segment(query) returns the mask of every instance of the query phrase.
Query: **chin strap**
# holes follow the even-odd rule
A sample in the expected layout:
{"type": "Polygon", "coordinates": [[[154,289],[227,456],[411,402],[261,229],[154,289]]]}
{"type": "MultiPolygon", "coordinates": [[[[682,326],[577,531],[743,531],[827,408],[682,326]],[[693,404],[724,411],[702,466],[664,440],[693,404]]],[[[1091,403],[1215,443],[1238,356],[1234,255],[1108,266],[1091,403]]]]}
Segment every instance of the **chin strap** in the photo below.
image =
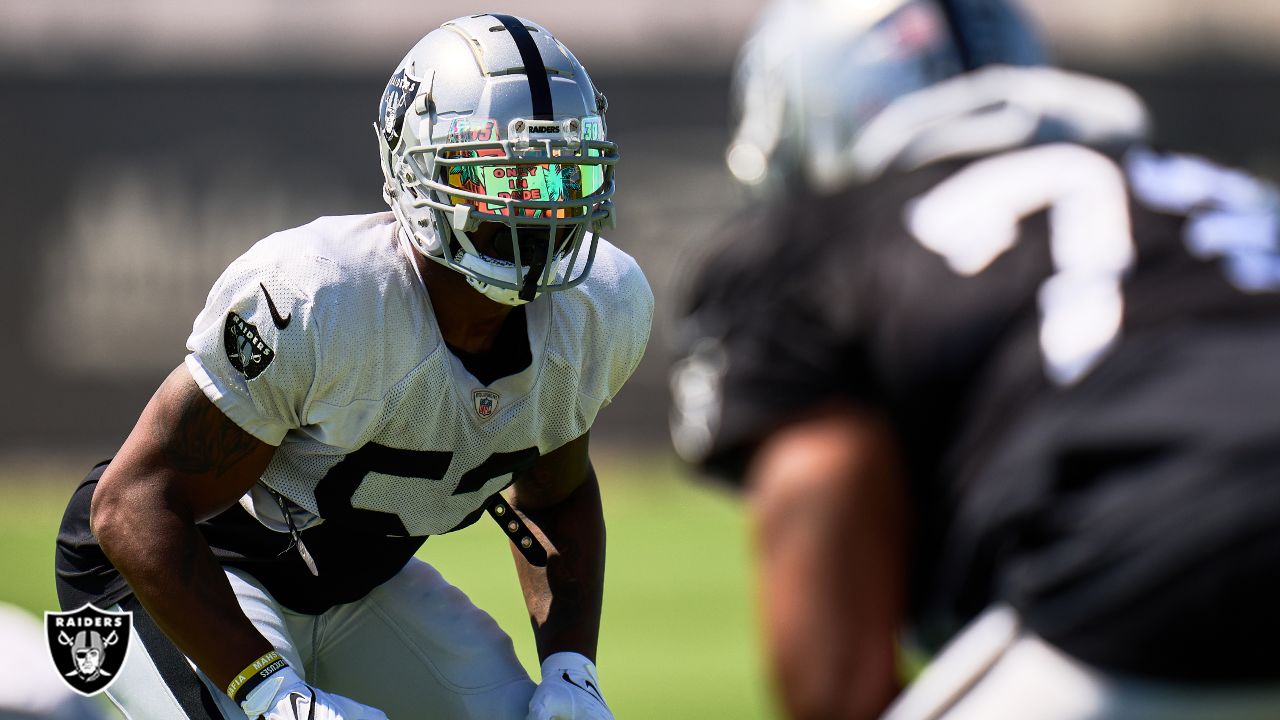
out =
{"type": "Polygon", "coordinates": [[[455,264],[483,276],[500,276],[507,273],[512,283],[522,275],[519,291],[491,284],[467,274],[467,281],[476,290],[495,302],[514,306],[530,302],[538,297],[542,289],[540,283],[547,265],[545,256],[541,255],[532,259],[532,263],[524,268],[524,272],[519,274],[513,265],[467,253],[459,253],[455,264]]]}
{"type": "Polygon", "coordinates": [[[533,260],[527,270],[523,284],[518,297],[523,301],[528,302],[532,301],[537,295],[538,286],[542,276],[546,263],[545,255],[540,253],[533,260]]]}

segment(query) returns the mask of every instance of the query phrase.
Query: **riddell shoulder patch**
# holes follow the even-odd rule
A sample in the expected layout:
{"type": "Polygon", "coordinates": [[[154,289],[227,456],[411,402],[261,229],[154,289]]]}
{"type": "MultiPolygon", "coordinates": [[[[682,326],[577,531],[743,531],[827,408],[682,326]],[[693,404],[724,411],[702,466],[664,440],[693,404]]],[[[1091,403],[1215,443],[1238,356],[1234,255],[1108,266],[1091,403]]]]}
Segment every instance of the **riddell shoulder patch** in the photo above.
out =
{"type": "Polygon", "coordinates": [[[267,346],[261,337],[256,326],[246,321],[235,312],[228,312],[224,330],[224,344],[229,362],[250,381],[260,375],[274,359],[275,353],[273,349],[267,346]]]}

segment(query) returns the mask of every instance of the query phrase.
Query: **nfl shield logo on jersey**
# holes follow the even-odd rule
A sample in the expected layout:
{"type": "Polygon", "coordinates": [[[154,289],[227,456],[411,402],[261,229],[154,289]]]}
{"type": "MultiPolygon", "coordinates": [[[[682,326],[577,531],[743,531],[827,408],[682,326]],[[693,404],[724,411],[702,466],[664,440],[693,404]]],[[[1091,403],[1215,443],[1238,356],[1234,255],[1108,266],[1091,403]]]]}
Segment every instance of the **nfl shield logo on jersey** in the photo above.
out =
{"type": "Polygon", "coordinates": [[[499,397],[498,393],[488,390],[474,390],[473,395],[474,407],[479,418],[486,420],[493,416],[498,407],[499,397]]]}
{"type": "Polygon", "coordinates": [[[72,690],[84,696],[90,696],[103,691],[114,681],[125,662],[132,634],[132,612],[104,612],[90,603],[77,610],[69,612],[44,612],[46,636],[54,665],[59,674],[72,690]]]}

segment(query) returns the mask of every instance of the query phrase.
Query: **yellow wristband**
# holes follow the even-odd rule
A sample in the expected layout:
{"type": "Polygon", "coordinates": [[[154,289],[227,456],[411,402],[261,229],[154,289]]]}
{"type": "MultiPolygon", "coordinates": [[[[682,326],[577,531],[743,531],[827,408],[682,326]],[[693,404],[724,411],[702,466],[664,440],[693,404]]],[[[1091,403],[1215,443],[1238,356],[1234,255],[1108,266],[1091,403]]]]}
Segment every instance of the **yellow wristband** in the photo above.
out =
{"type": "Polygon", "coordinates": [[[228,696],[237,701],[237,693],[243,689],[246,693],[259,684],[269,676],[287,665],[286,661],[281,657],[277,651],[272,650],[254,661],[238,674],[228,685],[226,691],[228,696]]]}

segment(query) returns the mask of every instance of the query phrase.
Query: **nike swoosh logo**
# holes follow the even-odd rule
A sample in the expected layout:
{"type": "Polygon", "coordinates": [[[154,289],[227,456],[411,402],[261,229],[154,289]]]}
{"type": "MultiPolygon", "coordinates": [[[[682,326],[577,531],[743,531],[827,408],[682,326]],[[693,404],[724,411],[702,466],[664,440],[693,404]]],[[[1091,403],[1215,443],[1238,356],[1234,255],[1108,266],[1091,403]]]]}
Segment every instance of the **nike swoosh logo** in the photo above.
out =
{"type": "MultiPolygon", "coordinates": [[[[299,692],[292,692],[289,697],[294,716],[297,720],[301,720],[298,707],[298,702],[304,698],[299,692]]],[[[314,690],[312,690],[311,694],[309,710],[307,720],[314,720],[316,704],[314,690]]]]}
{"type": "Polygon", "coordinates": [[[589,680],[584,681],[590,689],[584,688],[573,680],[567,672],[562,672],[562,679],[575,687],[599,700],[602,704],[606,704],[601,694],[589,680]]]}
{"type": "Polygon", "coordinates": [[[292,318],[291,315],[287,316],[281,316],[278,311],[271,297],[264,284],[260,282],[260,286],[266,299],[273,322],[277,328],[283,330],[290,324],[292,318]]]}

